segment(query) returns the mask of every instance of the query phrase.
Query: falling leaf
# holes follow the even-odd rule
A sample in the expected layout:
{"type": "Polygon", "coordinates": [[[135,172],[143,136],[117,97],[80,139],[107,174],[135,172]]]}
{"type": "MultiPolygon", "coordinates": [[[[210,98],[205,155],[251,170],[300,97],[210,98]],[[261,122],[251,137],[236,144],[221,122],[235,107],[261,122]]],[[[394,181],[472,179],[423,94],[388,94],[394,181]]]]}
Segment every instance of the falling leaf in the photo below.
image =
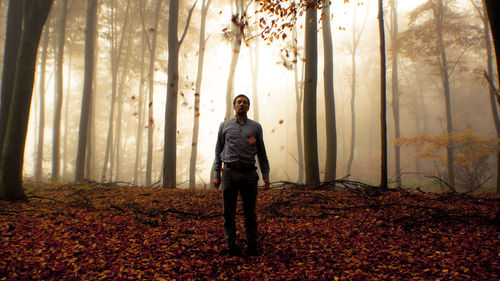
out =
{"type": "Polygon", "coordinates": [[[279,123],[280,125],[284,123],[284,120],[282,119],[278,121],[280,122],[279,123]]]}

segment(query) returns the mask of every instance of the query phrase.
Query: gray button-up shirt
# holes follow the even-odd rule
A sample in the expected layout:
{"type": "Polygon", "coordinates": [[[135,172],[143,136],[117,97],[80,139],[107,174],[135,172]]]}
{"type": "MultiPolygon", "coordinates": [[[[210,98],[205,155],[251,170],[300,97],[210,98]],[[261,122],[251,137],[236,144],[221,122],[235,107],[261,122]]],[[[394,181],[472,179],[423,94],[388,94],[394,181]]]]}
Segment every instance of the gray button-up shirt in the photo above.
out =
{"type": "Polygon", "coordinates": [[[221,123],[221,124],[219,129],[215,152],[214,169],[214,178],[220,178],[220,171],[222,166],[222,162],[227,163],[238,163],[247,166],[255,166],[255,156],[257,155],[263,179],[269,179],[269,164],[263,140],[263,132],[260,124],[247,118],[243,123],[239,123],[236,117],[221,123]]]}

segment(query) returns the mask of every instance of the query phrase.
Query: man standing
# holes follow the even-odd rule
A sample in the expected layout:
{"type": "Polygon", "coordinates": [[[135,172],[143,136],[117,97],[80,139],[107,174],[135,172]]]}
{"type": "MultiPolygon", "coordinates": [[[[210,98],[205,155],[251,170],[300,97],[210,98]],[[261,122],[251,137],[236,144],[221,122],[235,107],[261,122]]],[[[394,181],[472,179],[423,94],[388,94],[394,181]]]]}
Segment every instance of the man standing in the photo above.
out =
{"type": "Polygon", "coordinates": [[[245,220],[245,225],[248,245],[247,250],[247,256],[258,256],[257,243],[257,227],[256,208],[258,177],[255,164],[255,156],[257,156],[263,179],[265,183],[264,188],[268,189],[270,184],[269,179],[269,165],[263,140],[263,132],[260,124],[246,117],[250,106],[250,99],[244,95],[237,95],[233,101],[233,107],[235,111],[235,117],[222,123],[219,129],[215,152],[214,169],[215,167],[213,183],[216,188],[221,185],[223,197],[224,232],[227,254],[234,256],[241,256],[241,250],[236,244],[236,231],[235,216],[238,196],[239,192],[242,198],[245,220]],[[223,171],[221,179],[221,169],[223,171]]]}

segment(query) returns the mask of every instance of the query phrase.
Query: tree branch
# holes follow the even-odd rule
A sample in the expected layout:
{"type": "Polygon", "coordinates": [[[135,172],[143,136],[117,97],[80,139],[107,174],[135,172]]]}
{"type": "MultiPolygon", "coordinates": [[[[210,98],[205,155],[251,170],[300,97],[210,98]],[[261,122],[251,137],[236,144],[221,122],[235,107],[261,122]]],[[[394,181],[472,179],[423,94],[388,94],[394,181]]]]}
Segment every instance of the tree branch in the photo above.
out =
{"type": "Polygon", "coordinates": [[[182,41],[183,42],[188,30],[189,26],[193,11],[196,6],[198,0],[195,0],[192,7],[190,8],[186,22],[186,24],[182,35],[179,41],[179,46],[182,45],[182,41]]]}

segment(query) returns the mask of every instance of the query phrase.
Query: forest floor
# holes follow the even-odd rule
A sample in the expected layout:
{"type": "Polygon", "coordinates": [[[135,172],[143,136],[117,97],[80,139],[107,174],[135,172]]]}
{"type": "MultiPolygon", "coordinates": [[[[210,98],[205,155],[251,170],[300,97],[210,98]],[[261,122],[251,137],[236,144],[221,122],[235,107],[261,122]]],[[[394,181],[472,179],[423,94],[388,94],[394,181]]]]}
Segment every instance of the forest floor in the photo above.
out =
{"type": "MultiPolygon", "coordinates": [[[[232,257],[224,255],[220,190],[178,190],[154,188],[114,187],[94,185],[34,185],[26,187],[30,202],[18,203],[0,202],[0,280],[265,280],[500,280],[500,232],[493,219],[500,206],[498,197],[399,191],[370,188],[332,188],[324,190],[271,189],[259,191],[258,208],[261,255],[256,257],[232,257]]],[[[237,219],[239,242],[243,248],[246,242],[240,203],[237,219]]]]}

